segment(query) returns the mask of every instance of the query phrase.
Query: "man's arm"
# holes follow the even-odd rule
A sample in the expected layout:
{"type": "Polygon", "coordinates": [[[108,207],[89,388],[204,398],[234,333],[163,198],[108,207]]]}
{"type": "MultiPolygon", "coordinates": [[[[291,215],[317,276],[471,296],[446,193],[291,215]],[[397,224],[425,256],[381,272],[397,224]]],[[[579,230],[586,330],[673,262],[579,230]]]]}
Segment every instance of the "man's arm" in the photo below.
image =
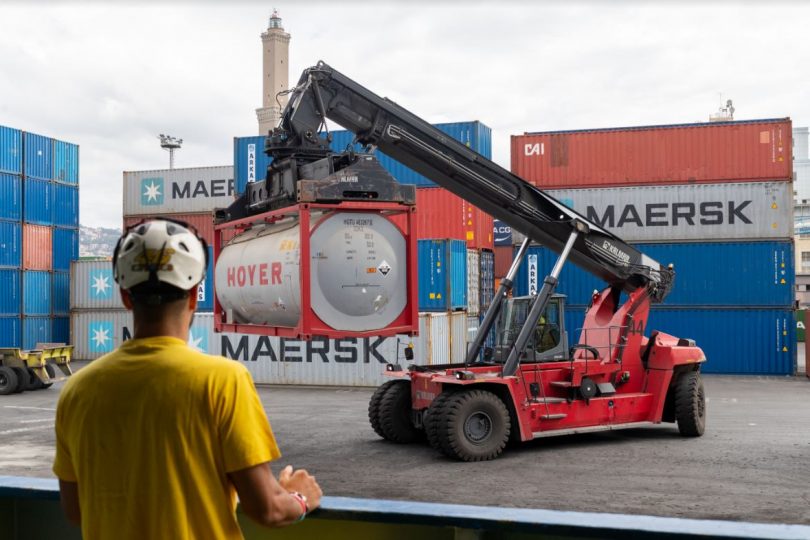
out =
{"type": "Polygon", "coordinates": [[[66,517],[70,523],[76,526],[81,526],[81,515],[78,492],[78,483],[65,481],[59,479],[60,495],[60,500],[63,511],[66,517]]]}
{"type": "Polygon", "coordinates": [[[306,496],[308,509],[311,510],[319,506],[322,493],[320,488],[313,477],[303,470],[292,471],[292,467],[288,466],[283,469],[278,480],[274,477],[268,463],[263,463],[255,466],[229,473],[227,473],[238,494],[241,506],[246,515],[259,524],[269,527],[278,527],[293,523],[302,518],[304,511],[298,498],[292,495],[292,491],[306,496]]]}

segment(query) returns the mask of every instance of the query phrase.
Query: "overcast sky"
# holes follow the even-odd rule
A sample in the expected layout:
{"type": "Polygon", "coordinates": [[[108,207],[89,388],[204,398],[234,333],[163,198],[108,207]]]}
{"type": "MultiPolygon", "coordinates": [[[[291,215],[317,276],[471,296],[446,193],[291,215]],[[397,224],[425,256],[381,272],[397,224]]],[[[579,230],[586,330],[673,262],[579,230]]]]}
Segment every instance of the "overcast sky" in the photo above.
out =
{"type": "Polygon", "coordinates": [[[167,168],[168,157],[155,136],[161,132],[183,137],[185,144],[175,160],[178,167],[232,164],[232,137],[259,134],[254,110],[261,105],[261,37],[273,7],[279,10],[286,31],[290,32],[290,81],[296,81],[302,69],[322,59],[375,92],[392,99],[431,122],[479,120],[493,128],[493,159],[509,167],[509,135],[531,131],[706,121],[724,99],[733,98],[737,119],[792,117],[796,127],[810,124],[808,69],[810,65],[810,6],[802,3],[664,2],[649,6],[640,2],[306,2],[285,0],[272,3],[119,3],[24,2],[0,4],[0,123],[77,143],[81,146],[81,219],[82,225],[120,227],[122,171],[167,168]]]}

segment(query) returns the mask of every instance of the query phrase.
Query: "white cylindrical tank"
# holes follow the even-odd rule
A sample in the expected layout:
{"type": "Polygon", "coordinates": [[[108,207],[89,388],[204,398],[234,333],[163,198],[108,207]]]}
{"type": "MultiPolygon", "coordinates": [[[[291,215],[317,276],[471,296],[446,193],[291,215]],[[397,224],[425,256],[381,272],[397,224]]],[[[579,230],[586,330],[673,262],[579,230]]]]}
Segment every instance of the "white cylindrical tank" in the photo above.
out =
{"type": "MultiPolygon", "coordinates": [[[[370,331],[384,328],[397,319],[407,305],[407,267],[405,238],[399,229],[385,217],[377,213],[332,212],[312,215],[310,237],[310,283],[305,285],[309,287],[312,310],[321,320],[335,330],[356,331],[370,331]]],[[[301,300],[301,232],[297,216],[271,225],[258,225],[236,237],[223,248],[216,263],[215,274],[216,294],[229,322],[288,327],[296,327],[305,308],[301,300]]]]}

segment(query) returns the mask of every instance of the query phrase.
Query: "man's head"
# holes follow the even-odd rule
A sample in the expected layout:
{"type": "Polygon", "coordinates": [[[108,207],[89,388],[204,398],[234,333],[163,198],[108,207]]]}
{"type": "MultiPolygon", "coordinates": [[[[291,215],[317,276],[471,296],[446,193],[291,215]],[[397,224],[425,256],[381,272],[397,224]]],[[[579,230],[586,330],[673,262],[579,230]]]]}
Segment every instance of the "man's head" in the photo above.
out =
{"type": "Polygon", "coordinates": [[[140,223],[128,229],[117,243],[113,257],[113,269],[115,281],[119,284],[125,305],[133,310],[136,318],[140,315],[158,316],[175,315],[188,310],[192,313],[196,307],[196,287],[204,278],[207,265],[207,249],[204,241],[185,223],[156,219],[140,223]]]}

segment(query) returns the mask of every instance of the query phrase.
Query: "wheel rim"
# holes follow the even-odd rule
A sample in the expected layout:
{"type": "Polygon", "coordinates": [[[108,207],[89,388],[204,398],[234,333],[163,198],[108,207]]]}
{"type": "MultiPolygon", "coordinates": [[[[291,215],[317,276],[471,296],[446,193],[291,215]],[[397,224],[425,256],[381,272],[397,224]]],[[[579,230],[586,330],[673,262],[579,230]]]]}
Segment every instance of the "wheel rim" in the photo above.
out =
{"type": "Polygon", "coordinates": [[[5,373],[0,373],[0,387],[5,386],[8,384],[8,379],[5,373]]]}
{"type": "Polygon", "coordinates": [[[464,423],[464,432],[467,439],[472,442],[477,444],[486,440],[492,432],[492,420],[490,416],[484,412],[478,411],[469,416],[464,423]]]}

